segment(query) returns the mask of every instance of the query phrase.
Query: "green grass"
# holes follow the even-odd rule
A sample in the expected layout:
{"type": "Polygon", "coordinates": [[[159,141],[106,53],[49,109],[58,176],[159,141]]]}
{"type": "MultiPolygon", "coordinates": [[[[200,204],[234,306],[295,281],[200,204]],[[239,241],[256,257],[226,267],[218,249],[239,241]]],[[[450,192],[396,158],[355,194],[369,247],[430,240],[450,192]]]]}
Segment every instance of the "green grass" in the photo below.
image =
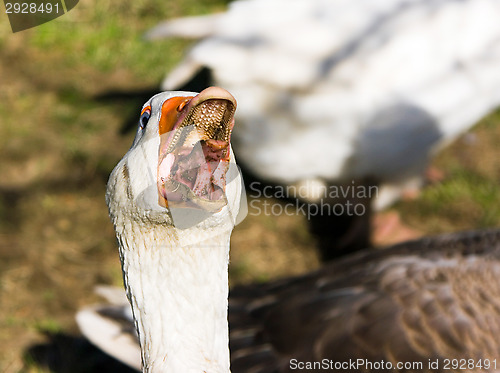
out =
{"type": "Polygon", "coordinates": [[[108,72],[122,68],[129,70],[147,81],[158,80],[181,58],[186,46],[186,41],[172,40],[149,42],[145,41],[141,35],[162,20],[186,14],[204,14],[224,9],[226,1],[209,1],[202,4],[198,1],[183,1],[180,6],[172,6],[172,2],[164,1],[133,1],[129,0],[118,3],[96,2],[89,6],[80,5],[75,9],[76,15],[72,18],[73,11],[66,16],[69,20],[62,17],[34,29],[33,36],[30,41],[30,46],[41,51],[48,50],[58,50],[62,55],[62,62],[69,66],[83,64],[102,72],[108,72]]]}
{"type": "Polygon", "coordinates": [[[63,327],[62,326],[58,320],[50,318],[39,320],[38,320],[34,322],[32,326],[36,330],[41,333],[52,333],[54,334],[62,331],[63,327]]]}
{"type": "Polygon", "coordinates": [[[483,126],[484,128],[491,129],[497,128],[500,122],[500,108],[497,108],[495,111],[482,120],[479,126],[483,126]]]}
{"type": "Polygon", "coordinates": [[[495,178],[485,176],[477,172],[463,168],[456,167],[448,171],[448,176],[440,183],[425,188],[419,198],[413,201],[402,202],[398,205],[403,215],[412,223],[430,232],[442,232],[463,229],[486,228],[500,226],[500,190],[498,182],[495,178]]]}

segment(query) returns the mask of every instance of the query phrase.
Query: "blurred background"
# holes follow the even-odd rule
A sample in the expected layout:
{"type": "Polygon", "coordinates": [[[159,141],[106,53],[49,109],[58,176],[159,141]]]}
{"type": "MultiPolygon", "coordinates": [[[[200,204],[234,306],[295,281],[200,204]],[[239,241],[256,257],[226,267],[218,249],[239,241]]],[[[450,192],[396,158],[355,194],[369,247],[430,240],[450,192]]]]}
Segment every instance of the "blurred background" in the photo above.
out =
{"type": "MultiPolygon", "coordinates": [[[[113,229],[108,219],[104,197],[105,185],[110,171],[128,149],[134,136],[134,130],[128,130],[130,118],[138,118],[142,103],[157,91],[164,74],[179,61],[190,42],[175,40],[144,42],[142,34],[162,20],[189,15],[206,14],[226,9],[228,0],[187,0],[176,2],[157,0],[125,0],[113,2],[82,0],[71,12],[53,21],[13,35],[5,14],[0,15],[0,345],[0,372],[123,372],[127,369],[100,353],[80,337],[73,317],[77,309],[98,300],[92,289],[97,284],[122,285],[122,276],[113,229]]],[[[500,225],[500,162],[500,110],[487,117],[438,156],[432,163],[434,175],[420,194],[399,202],[382,214],[396,214],[414,236],[500,225]]],[[[315,243],[303,216],[249,216],[235,230],[232,238],[230,280],[232,285],[267,280],[316,268],[319,264],[315,243]]],[[[397,231],[393,236],[381,236],[376,243],[380,245],[399,240],[397,231]]]]}

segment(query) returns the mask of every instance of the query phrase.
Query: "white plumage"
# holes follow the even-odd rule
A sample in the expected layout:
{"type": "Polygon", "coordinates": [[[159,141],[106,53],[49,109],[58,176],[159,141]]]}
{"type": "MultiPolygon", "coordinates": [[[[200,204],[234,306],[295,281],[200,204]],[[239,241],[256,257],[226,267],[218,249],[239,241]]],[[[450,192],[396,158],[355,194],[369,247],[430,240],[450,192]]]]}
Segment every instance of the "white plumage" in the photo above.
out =
{"type": "Polygon", "coordinates": [[[429,159],[435,152],[472,126],[500,103],[500,3],[496,0],[240,0],[231,3],[226,13],[167,21],[149,32],[148,38],[172,36],[201,38],[176,69],[170,72],[163,83],[164,90],[181,86],[202,67],[209,67],[215,83],[231,91],[239,101],[238,126],[234,133],[235,147],[239,160],[260,178],[284,184],[295,184],[318,179],[327,184],[371,180],[384,186],[376,203],[378,207],[386,206],[399,196],[405,186],[418,184],[429,159]]]}

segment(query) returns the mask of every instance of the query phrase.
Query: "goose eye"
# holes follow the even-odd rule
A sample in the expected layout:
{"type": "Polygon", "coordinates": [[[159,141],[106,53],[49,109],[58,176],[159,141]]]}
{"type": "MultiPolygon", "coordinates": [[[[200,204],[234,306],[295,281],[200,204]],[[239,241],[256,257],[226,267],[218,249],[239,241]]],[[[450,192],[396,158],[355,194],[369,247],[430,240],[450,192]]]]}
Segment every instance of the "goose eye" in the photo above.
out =
{"type": "Polygon", "coordinates": [[[142,110],[141,115],[139,121],[139,127],[143,130],[146,126],[149,120],[151,113],[151,108],[148,106],[142,110]]]}

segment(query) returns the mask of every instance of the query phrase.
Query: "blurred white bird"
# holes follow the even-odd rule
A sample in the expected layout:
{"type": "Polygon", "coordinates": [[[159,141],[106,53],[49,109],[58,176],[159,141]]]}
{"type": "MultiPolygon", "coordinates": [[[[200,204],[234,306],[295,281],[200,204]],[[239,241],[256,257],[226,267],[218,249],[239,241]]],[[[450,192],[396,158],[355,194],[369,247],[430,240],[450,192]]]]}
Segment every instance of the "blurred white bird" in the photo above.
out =
{"type": "Polygon", "coordinates": [[[376,209],[381,209],[399,198],[406,189],[420,186],[424,170],[433,154],[472,126],[500,103],[500,0],[240,0],[232,2],[225,13],[170,20],[159,25],[147,33],[147,38],[186,37],[201,39],[187,54],[184,59],[164,80],[162,89],[169,90],[184,86],[201,68],[209,68],[213,84],[226,88],[234,94],[240,104],[236,119],[239,125],[234,134],[234,145],[239,161],[260,179],[283,185],[306,186],[305,201],[319,202],[318,196],[325,196],[333,185],[380,185],[373,202],[376,209]]]}

